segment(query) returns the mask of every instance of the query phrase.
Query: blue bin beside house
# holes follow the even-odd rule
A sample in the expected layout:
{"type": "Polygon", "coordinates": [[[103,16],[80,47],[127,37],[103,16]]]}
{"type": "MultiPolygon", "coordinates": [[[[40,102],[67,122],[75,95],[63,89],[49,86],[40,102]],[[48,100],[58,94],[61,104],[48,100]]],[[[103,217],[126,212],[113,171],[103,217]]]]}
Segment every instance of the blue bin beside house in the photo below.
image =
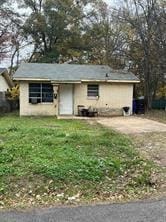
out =
{"type": "Polygon", "coordinates": [[[145,103],[144,99],[134,99],[133,102],[133,114],[144,114],[145,112],[145,103]]]}

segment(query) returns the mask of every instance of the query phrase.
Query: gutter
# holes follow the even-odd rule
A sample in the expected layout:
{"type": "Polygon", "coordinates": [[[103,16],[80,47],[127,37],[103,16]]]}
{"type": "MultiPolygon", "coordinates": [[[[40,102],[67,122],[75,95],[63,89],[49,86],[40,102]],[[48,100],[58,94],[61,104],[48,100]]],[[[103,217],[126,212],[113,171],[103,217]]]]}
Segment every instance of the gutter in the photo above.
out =
{"type": "Polygon", "coordinates": [[[63,81],[59,80],[61,81],[55,80],[54,80],[43,78],[44,79],[38,78],[25,78],[15,77],[14,80],[19,81],[41,81],[39,82],[44,81],[51,82],[53,84],[65,83],[63,84],[68,83],[72,83],[70,84],[74,83],[72,84],[77,83],[81,83],[81,81],[67,81],[63,80],[65,81],[61,80],[63,81]]]}
{"type": "Polygon", "coordinates": [[[39,82],[44,81],[51,82],[53,84],[77,84],[90,82],[94,82],[101,83],[99,82],[106,83],[140,83],[140,81],[138,80],[87,80],[73,81],[67,80],[69,81],[63,80],[58,80],[60,81],[56,80],[46,79],[42,78],[44,79],[34,78],[23,78],[15,77],[14,80],[23,81],[41,81],[39,82]]]}
{"type": "Polygon", "coordinates": [[[50,79],[42,78],[44,79],[36,78],[24,78],[17,77],[13,78],[14,80],[21,81],[52,81],[50,79]]]}
{"type": "Polygon", "coordinates": [[[80,84],[82,82],[80,81],[51,81],[52,84],[61,84],[59,83],[66,84],[70,84],[68,83],[73,84],[80,84]]]}
{"type": "Polygon", "coordinates": [[[107,80],[107,82],[111,82],[120,83],[140,83],[140,81],[138,80],[107,80]]]}
{"type": "Polygon", "coordinates": [[[81,80],[81,82],[100,82],[115,83],[140,83],[140,81],[138,80],[81,80]]]}

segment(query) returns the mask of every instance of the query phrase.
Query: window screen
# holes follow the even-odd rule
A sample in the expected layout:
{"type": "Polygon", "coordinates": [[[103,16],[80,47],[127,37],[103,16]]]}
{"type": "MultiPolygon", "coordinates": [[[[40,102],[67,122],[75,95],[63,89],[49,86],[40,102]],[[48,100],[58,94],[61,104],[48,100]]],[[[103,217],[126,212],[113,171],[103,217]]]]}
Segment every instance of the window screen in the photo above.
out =
{"type": "Polygon", "coordinates": [[[87,96],[90,97],[95,97],[99,96],[99,85],[93,84],[89,84],[87,90],[87,96]]]}
{"type": "Polygon", "coordinates": [[[51,84],[43,83],[30,83],[29,86],[29,101],[30,103],[34,103],[34,100],[36,103],[47,102],[53,102],[53,86],[51,84]]]}

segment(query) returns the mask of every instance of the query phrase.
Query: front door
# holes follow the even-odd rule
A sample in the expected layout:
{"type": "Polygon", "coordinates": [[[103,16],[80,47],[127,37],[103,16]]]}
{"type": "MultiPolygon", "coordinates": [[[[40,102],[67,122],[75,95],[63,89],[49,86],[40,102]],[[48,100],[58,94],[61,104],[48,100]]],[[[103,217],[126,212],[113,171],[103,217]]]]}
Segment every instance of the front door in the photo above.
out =
{"type": "Polygon", "coordinates": [[[71,84],[62,84],[64,85],[60,85],[60,91],[59,110],[59,114],[62,115],[72,115],[73,113],[73,85],[71,84]]]}

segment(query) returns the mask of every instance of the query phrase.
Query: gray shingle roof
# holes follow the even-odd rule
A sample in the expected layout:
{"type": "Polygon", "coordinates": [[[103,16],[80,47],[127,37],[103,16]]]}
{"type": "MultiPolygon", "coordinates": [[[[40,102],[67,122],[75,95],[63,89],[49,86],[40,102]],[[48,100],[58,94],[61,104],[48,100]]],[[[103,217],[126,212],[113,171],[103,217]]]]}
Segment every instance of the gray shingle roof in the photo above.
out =
{"type": "Polygon", "coordinates": [[[119,71],[112,70],[109,66],[99,65],[88,65],[66,64],[54,64],[34,63],[23,63],[19,68],[14,75],[14,79],[44,79],[54,81],[75,81],[92,80],[96,80],[100,81],[107,80],[131,81],[139,81],[139,80],[133,73],[122,70],[117,70],[119,71]]]}

